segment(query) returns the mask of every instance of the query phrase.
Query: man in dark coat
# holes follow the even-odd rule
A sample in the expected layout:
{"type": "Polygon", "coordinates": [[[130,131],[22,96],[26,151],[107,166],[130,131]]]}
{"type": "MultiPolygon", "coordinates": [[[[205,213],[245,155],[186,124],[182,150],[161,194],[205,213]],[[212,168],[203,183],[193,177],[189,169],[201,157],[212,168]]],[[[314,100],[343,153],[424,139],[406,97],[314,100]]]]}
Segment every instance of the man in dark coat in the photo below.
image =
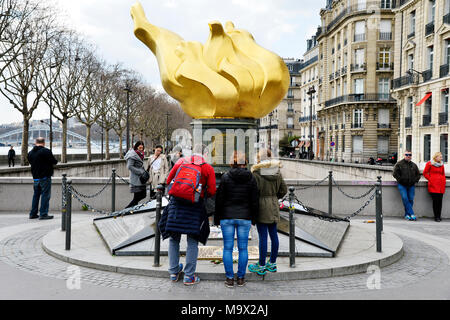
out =
{"type": "Polygon", "coordinates": [[[168,187],[175,177],[181,165],[187,162],[196,164],[199,168],[200,172],[200,181],[202,188],[200,195],[200,201],[197,203],[190,203],[183,199],[178,199],[172,195],[166,211],[167,216],[163,218],[164,224],[160,223],[159,226],[164,239],[170,236],[168,253],[169,259],[169,272],[171,280],[174,282],[178,281],[183,267],[179,262],[179,246],[182,233],[187,235],[186,264],[184,271],[184,285],[190,285],[197,284],[201,279],[195,275],[198,253],[198,243],[199,241],[205,244],[209,234],[209,223],[205,205],[205,198],[214,196],[216,192],[216,182],[214,168],[204,160],[208,149],[203,145],[196,145],[193,150],[193,155],[179,160],[174,166],[170,172],[166,182],[168,187]]]}
{"type": "Polygon", "coordinates": [[[393,170],[393,176],[398,182],[397,186],[399,190],[405,210],[405,219],[410,220],[418,220],[414,214],[413,207],[415,192],[415,185],[420,179],[420,172],[416,164],[411,161],[412,155],[411,151],[406,151],[404,159],[398,162],[395,166],[393,170]]]}
{"type": "Polygon", "coordinates": [[[53,166],[58,163],[50,149],[45,148],[45,139],[41,137],[36,139],[35,145],[32,150],[28,154],[28,160],[31,166],[31,169],[34,182],[34,193],[32,203],[32,207],[29,215],[30,219],[38,218],[41,220],[52,219],[54,216],[48,215],[49,207],[49,203],[51,195],[51,178],[54,171],[53,166]],[[39,214],[38,213],[39,200],[41,200],[41,204],[39,214]]]}
{"type": "Polygon", "coordinates": [[[15,158],[16,154],[14,149],[12,145],[10,149],[8,152],[8,166],[11,167],[11,166],[14,167],[15,163],[15,158]]]}

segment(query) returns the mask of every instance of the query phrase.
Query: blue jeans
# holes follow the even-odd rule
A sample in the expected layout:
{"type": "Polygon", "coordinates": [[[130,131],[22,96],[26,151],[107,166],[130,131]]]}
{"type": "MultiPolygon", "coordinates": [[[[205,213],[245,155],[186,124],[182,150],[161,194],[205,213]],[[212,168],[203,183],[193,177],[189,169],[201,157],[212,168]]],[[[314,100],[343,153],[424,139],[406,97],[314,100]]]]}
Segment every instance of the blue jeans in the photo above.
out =
{"type": "Polygon", "coordinates": [[[37,216],[38,214],[39,200],[41,200],[40,213],[40,217],[47,215],[49,210],[49,202],[51,195],[51,178],[46,178],[42,179],[36,180],[35,179],[33,187],[34,191],[32,202],[32,206],[29,216],[37,216]]]}
{"type": "Polygon", "coordinates": [[[271,224],[257,223],[257,228],[259,236],[259,264],[264,267],[266,263],[268,233],[271,240],[271,246],[270,263],[275,263],[278,255],[279,244],[277,228],[277,224],[275,223],[271,224]]]}
{"type": "Polygon", "coordinates": [[[234,240],[235,230],[237,233],[237,244],[239,252],[237,277],[241,279],[245,277],[248,260],[248,237],[251,226],[251,220],[235,219],[224,219],[220,221],[222,231],[224,247],[223,252],[223,260],[225,272],[227,278],[234,278],[233,263],[233,256],[234,240]]]}
{"type": "MultiPolygon", "coordinates": [[[[198,255],[198,241],[192,238],[188,234],[187,238],[186,261],[184,271],[185,277],[192,277],[195,273],[198,255]]],[[[179,247],[181,236],[181,234],[173,234],[169,240],[169,247],[168,251],[169,261],[169,274],[174,274],[179,272],[179,247]]]]}
{"type": "Polygon", "coordinates": [[[397,185],[397,186],[401,196],[405,211],[405,216],[410,216],[414,215],[413,207],[415,192],[415,186],[407,187],[400,184],[397,185]]]}

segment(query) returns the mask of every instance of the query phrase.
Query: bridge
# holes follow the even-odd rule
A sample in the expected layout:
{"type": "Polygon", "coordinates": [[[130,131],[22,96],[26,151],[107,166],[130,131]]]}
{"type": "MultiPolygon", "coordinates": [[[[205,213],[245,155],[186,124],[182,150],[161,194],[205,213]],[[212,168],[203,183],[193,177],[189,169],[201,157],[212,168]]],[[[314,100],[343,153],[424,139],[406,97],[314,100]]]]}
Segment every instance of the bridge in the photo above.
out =
{"type": "MultiPolygon", "coordinates": [[[[0,144],[9,145],[21,145],[22,141],[23,129],[17,129],[0,135],[0,144]]],[[[36,138],[40,137],[44,137],[48,142],[50,139],[50,129],[49,125],[35,125],[29,127],[29,144],[32,144],[36,138]]],[[[86,138],[83,136],[74,132],[68,130],[67,132],[68,146],[75,145],[86,146],[87,142],[86,138]]],[[[58,127],[52,126],[53,136],[53,143],[61,143],[62,139],[62,129],[58,127]]],[[[91,140],[91,145],[99,149],[102,147],[91,140]]]]}

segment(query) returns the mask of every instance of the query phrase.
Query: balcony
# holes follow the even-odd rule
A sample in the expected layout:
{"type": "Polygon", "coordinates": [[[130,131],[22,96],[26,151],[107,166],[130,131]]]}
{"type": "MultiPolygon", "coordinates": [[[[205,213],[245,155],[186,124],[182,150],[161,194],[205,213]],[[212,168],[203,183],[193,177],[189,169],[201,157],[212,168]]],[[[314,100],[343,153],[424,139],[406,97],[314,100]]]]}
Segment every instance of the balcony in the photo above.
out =
{"type": "Polygon", "coordinates": [[[384,123],[378,123],[377,126],[378,129],[391,129],[391,125],[389,122],[388,124],[384,123]]]}
{"type": "Polygon", "coordinates": [[[363,123],[352,123],[351,126],[352,130],[353,129],[363,128],[363,123]]]}
{"type": "Polygon", "coordinates": [[[419,78],[415,75],[409,75],[394,79],[392,82],[392,87],[393,89],[397,89],[404,86],[411,85],[417,85],[419,81],[419,78]]]}
{"type": "Polygon", "coordinates": [[[405,117],[405,128],[411,128],[412,124],[412,117],[405,117]]]}
{"type": "Polygon", "coordinates": [[[425,36],[427,36],[433,33],[434,33],[435,29],[434,21],[429,23],[425,26],[425,36]]]}
{"type": "Polygon", "coordinates": [[[350,68],[351,70],[351,72],[362,72],[366,71],[366,64],[364,63],[360,64],[351,64],[350,68]]]}
{"type": "Polygon", "coordinates": [[[444,64],[446,65],[441,65],[440,68],[440,78],[444,77],[448,75],[449,75],[449,64],[444,64]]]}
{"type": "Polygon", "coordinates": [[[345,67],[342,67],[341,71],[341,75],[343,76],[346,75],[347,71],[347,66],[343,66],[345,67]]]}
{"type": "Polygon", "coordinates": [[[415,37],[415,31],[411,32],[410,34],[408,34],[407,38],[409,39],[415,37]]]}
{"type": "Polygon", "coordinates": [[[392,32],[380,32],[379,35],[379,40],[389,41],[392,40],[392,32]]]}
{"type": "Polygon", "coordinates": [[[392,102],[396,102],[389,93],[362,94],[351,94],[337,97],[329,100],[325,102],[325,107],[331,107],[331,106],[340,104],[344,103],[363,102],[370,101],[374,102],[383,101],[392,102]]]}
{"type": "Polygon", "coordinates": [[[292,124],[287,124],[287,128],[290,129],[294,129],[294,125],[292,124]]]}
{"type": "Polygon", "coordinates": [[[425,126],[430,126],[431,124],[431,115],[423,115],[423,120],[422,125],[425,126]]]}
{"type": "Polygon", "coordinates": [[[334,78],[334,73],[331,73],[329,76],[329,81],[332,81],[334,78]]]}
{"type": "Polygon", "coordinates": [[[287,98],[289,99],[293,99],[294,97],[295,96],[291,93],[289,94],[288,92],[287,98]]]}
{"type": "Polygon", "coordinates": [[[427,70],[422,73],[424,82],[425,82],[429,81],[432,77],[432,69],[428,69],[430,70],[427,70]]]}
{"type": "MultiPolygon", "coordinates": [[[[299,120],[300,123],[305,122],[310,122],[311,117],[309,116],[303,116],[305,117],[300,117],[299,120]]],[[[317,118],[317,116],[315,115],[314,116],[313,114],[312,119],[314,122],[317,118]]]]}
{"type": "Polygon", "coordinates": [[[366,34],[364,33],[362,34],[355,34],[354,37],[354,42],[358,42],[365,41],[366,39],[366,34]]]}
{"type": "Polygon", "coordinates": [[[448,112],[445,112],[437,114],[439,115],[439,125],[443,125],[448,124],[448,112]]]}
{"type": "Polygon", "coordinates": [[[376,70],[379,71],[393,71],[394,69],[394,64],[392,63],[381,63],[377,62],[376,66],[376,70]]]}

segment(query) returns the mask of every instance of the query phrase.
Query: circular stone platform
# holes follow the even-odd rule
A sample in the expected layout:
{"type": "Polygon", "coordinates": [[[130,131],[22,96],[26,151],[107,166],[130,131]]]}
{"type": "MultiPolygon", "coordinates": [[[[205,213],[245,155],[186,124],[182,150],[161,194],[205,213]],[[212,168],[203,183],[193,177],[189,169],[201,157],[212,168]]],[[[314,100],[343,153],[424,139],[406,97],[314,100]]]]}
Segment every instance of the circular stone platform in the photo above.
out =
{"type": "MultiPolygon", "coordinates": [[[[382,233],[382,253],[376,253],[375,224],[368,224],[357,221],[352,221],[335,258],[317,257],[297,257],[295,268],[289,267],[289,257],[281,257],[277,258],[278,273],[268,273],[264,276],[259,276],[253,273],[247,272],[246,280],[296,280],[332,277],[367,272],[369,266],[375,265],[381,268],[389,265],[399,260],[403,254],[403,242],[399,237],[391,233],[386,232],[382,233]]],[[[72,224],[72,242],[70,251],[65,251],[65,233],[59,229],[49,232],[44,238],[42,244],[44,250],[49,254],[68,263],[106,271],[137,275],[168,278],[168,256],[160,256],[160,267],[153,267],[153,256],[142,257],[136,256],[112,256],[91,221],[85,221],[72,224]]],[[[214,264],[210,261],[198,260],[196,273],[203,280],[224,280],[224,269],[223,264],[214,264]]],[[[179,261],[184,264],[184,256],[179,261]]],[[[237,264],[235,264],[235,272],[237,269],[237,264]]]]}

